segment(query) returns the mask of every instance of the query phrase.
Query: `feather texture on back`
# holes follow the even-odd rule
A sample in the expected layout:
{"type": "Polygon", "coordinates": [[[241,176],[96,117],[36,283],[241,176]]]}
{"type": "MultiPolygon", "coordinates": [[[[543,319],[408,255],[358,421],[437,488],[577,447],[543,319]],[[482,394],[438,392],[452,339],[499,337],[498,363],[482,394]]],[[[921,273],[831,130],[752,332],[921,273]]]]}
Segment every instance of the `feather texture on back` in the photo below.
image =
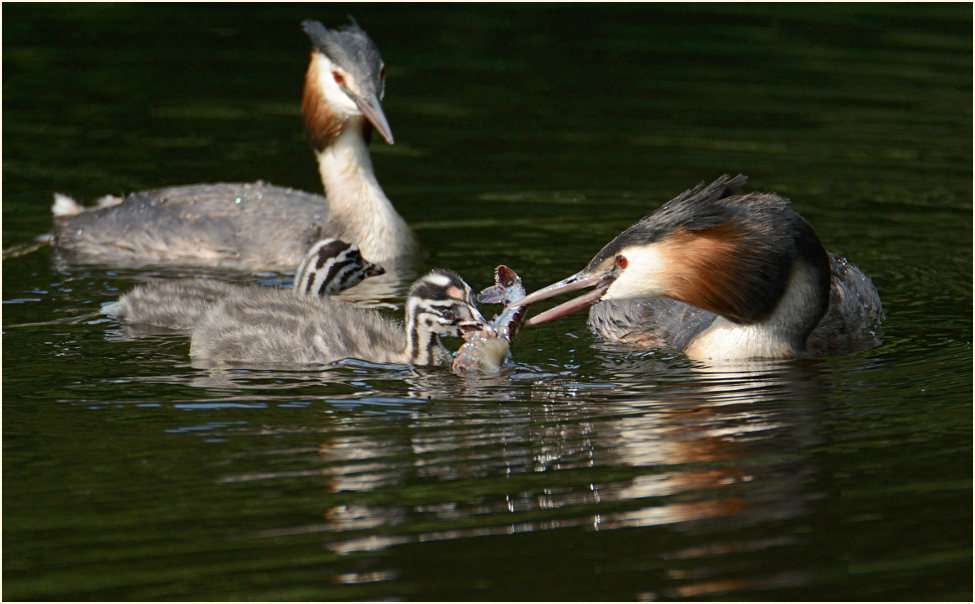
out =
{"type": "MultiPolygon", "coordinates": [[[[196,359],[225,360],[248,363],[325,364],[346,358],[355,358],[380,363],[411,363],[408,351],[404,349],[406,330],[401,322],[385,318],[375,310],[361,309],[338,301],[283,296],[278,292],[264,290],[245,297],[234,297],[222,300],[203,316],[192,332],[191,356],[196,359]]],[[[434,351],[434,364],[446,364],[450,357],[449,353],[438,341],[439,348],[434,351]]]]}

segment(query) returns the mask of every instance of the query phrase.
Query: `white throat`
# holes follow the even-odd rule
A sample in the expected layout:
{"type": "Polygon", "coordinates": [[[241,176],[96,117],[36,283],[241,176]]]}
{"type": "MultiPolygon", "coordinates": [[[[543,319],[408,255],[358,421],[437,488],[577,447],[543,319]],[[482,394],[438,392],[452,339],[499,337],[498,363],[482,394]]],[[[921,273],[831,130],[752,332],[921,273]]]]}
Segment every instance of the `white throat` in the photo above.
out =
{"type": "Polygon", "coordinates": [[[375,176],[367,144],[361,135],[361,125],[354,122],[365,118],[360,117],[350,119],[332,144],[316,153],[319,169],[329,206],[329,221],[342,226],[343,231],[339,237],[357,244],[363,256],[380,264],[393,258],[412,255],[416,246],[413,233],[385,195],[375,176]]]}
{"type": "Polygon", "coordinates": [[[781,299],[770,316],[762,322],[750,324],[737,324],[719,315],[710,326],[692,339],[684,349],[688,357],[699,360],[740,360],[753,358],[774,359],[795,358],[805,351],[805,340],[813,320],[810,316],[816,309],[821,292],[817,288],[815,271],[804,263],[796,262],[787,287],[781,299]]]}

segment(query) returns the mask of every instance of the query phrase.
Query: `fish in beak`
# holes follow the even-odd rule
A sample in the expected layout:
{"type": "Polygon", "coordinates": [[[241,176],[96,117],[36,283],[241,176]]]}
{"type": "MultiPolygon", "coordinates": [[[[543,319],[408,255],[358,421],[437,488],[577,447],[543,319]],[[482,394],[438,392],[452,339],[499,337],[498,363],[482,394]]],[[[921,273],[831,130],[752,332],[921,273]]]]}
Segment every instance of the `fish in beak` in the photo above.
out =
{"type": "Polygon", "coordinates": [[[533,326],[559,318],[593,305],[601,299],[618,274],[614,269],[595,272],[588,268],[569,277],[531,293],[517,302],[517,306],[523,306],[562,294],[590,287],[596,287],[593,291],[584,294],[530,318],[525,322],[523,326],[533,326]]]}

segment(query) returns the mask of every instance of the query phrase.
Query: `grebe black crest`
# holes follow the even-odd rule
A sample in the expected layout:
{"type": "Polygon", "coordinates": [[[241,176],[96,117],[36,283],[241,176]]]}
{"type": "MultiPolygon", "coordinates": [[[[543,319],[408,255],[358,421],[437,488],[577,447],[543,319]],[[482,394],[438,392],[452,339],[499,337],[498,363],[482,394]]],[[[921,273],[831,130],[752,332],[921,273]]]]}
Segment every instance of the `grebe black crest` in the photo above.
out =
{"type": "Polygon", "coordinates": [[[330,30],[314,20],[302,23],[313,44],[302,100],[306,132],[317,159],[326,197],[260,182],[198,184],[167,187],[132,193],[122,199],[107,197],[89,209],[60,194],[55,196],[52,242],[62,262],[116,266],[172,265],[177,266],[213,266],[248,270],[285,269],[295,267],[310,244],[325,237],[334,237],[357,244],[367,257],[384,264],[416,256],[419,245],[413,232],[387,198],[375,177],[368,149],[369,134],[373,128],[391,145],[394,137],[381,106],[385,84],[385,67],[375,44],[356,23],[330,30]]]}
{"type": "Polygon", "coordinates": [[[747,177],[725,175],[709,184],[702,183],[678,196],[627,229],[603,247],[582,271],[526,296],[519,304],[528,304],[566,292],[594,286],[593,291],[529,319],[526,325],[536,325],[591,306],[589,327],[606,339],[650,347],[674,347],[697,359],[788,358],[842,354],[878,344],[877,331],[883,315],[879,296],[870,279],[849,262],[827,251],[808,222],[791,208],[788,199],[773,193],[740,193],[747,177]]]}

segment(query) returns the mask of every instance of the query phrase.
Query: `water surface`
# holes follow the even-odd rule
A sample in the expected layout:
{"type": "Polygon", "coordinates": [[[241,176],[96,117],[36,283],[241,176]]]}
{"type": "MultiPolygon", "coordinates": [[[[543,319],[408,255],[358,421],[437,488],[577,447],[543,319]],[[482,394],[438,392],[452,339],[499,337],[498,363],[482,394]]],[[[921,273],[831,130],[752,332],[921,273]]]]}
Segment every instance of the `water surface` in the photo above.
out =
{"type": "MultiPolygon", "coordinates": [[[[330,600],[972,599],[972,14],[970,5],[695,5],[600,6],[29,5],[7,4],[3,30],[3,246],[22,244],[49,228],[52,191],[85,199],[168,184],[257,178],[316,192],[321,185],[301,132],[299,98],[309,45],[298,24],[309,16],[335,26],[352,14],[378,43],[389,69],[385,107],[398,144],[371,146],[378,178],[425,245],[421,267],[453,267],[478,288],[489,284],[494,265],[508,263],[534,288],[576,271],[613,235],[684,189],[725,172],[749,174],[749,188],[787,194],[831,249],[846,256],[874,279],[886,306],[885,345],[858,355],[815,361],[712,367],[667,351],[634,352],[600,342],[586,331],[583,314],[525,331],[514,346],[516,365],[498,377],[467,381],[445,370],[344,364],[319,371],[276,369],[205,370],[189,363],[187,339],[172,334],[130,339],[115,321],[90,315],[134,284],[183,273],[57,266],[48,248],[3,262],[3,586],[6,599],[307,599],[330,600]]],[[[282,286],[287,275],[208,273],[216,277],[282,286]]]]}

